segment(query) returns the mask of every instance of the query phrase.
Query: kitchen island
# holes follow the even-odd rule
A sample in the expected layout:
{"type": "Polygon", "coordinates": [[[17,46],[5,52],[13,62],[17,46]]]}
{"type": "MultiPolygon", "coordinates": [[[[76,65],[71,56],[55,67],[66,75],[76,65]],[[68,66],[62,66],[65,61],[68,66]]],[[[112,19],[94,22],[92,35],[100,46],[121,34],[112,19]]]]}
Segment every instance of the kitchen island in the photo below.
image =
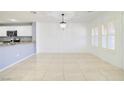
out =
{"type": "Polygon", "coordinates": [[[32,42],[19,42],[21,43],[9,44],[0,44],[0,70],[3,70],[15,64],[20,62],[30,56],[34,54],[35,54],[36,50],[35,44],[36,46],[36,44],[32,42]]]}

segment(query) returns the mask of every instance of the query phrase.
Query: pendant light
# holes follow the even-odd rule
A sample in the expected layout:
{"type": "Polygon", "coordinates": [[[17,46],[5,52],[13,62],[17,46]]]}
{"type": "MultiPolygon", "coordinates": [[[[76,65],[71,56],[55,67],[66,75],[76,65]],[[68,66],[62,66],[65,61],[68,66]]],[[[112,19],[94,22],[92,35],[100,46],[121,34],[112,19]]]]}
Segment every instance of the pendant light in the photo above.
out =
{"type": "Polygon", "coordinates": [[[67,28],[66,27],[66,22],[64,20],[64,14],[61,14],[62,18],[62,21],[60,23],[60,27],[63,29],[67,28]]]}

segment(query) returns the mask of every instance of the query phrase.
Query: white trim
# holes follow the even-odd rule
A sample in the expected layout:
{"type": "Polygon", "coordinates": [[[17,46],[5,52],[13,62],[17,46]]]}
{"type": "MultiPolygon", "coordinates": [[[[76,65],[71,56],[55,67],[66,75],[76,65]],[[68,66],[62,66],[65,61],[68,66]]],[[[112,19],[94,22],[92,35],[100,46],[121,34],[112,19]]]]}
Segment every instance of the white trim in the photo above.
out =
{"type": "Polygon", "coordinates": [[[36,54],[34,53],[30,55],[22,59],[21,59],[14,63],[5,67],[1,69],[0,68],[0,72],[1,72],[17,64],[25,60],[34,55],[36,54]]]}

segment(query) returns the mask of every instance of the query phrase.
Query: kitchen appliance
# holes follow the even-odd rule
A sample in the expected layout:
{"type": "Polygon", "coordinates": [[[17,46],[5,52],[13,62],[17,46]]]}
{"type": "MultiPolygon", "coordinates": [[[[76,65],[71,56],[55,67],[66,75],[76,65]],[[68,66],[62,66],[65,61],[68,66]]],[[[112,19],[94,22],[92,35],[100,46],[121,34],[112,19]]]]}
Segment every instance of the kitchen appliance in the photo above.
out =
{"type": "Polygon", "coordinates": [[[10,37],[17,37],[17,30],[13,30],[15,31],[7,31],[7,36],[10,37]]]}

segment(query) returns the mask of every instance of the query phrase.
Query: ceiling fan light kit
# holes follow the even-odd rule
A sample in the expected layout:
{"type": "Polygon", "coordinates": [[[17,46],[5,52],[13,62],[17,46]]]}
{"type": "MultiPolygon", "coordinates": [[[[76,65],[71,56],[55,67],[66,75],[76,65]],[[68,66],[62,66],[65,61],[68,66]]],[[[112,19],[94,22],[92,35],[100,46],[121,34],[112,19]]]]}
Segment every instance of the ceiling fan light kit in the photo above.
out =
{"type": "Polygon", "coordinates": [[[60,27],[63,29],[67,28],[66,27],[66,22],[64,20],[64,14],[61,14],[62,18],[62,21],[60,23],[60,27]]]}

